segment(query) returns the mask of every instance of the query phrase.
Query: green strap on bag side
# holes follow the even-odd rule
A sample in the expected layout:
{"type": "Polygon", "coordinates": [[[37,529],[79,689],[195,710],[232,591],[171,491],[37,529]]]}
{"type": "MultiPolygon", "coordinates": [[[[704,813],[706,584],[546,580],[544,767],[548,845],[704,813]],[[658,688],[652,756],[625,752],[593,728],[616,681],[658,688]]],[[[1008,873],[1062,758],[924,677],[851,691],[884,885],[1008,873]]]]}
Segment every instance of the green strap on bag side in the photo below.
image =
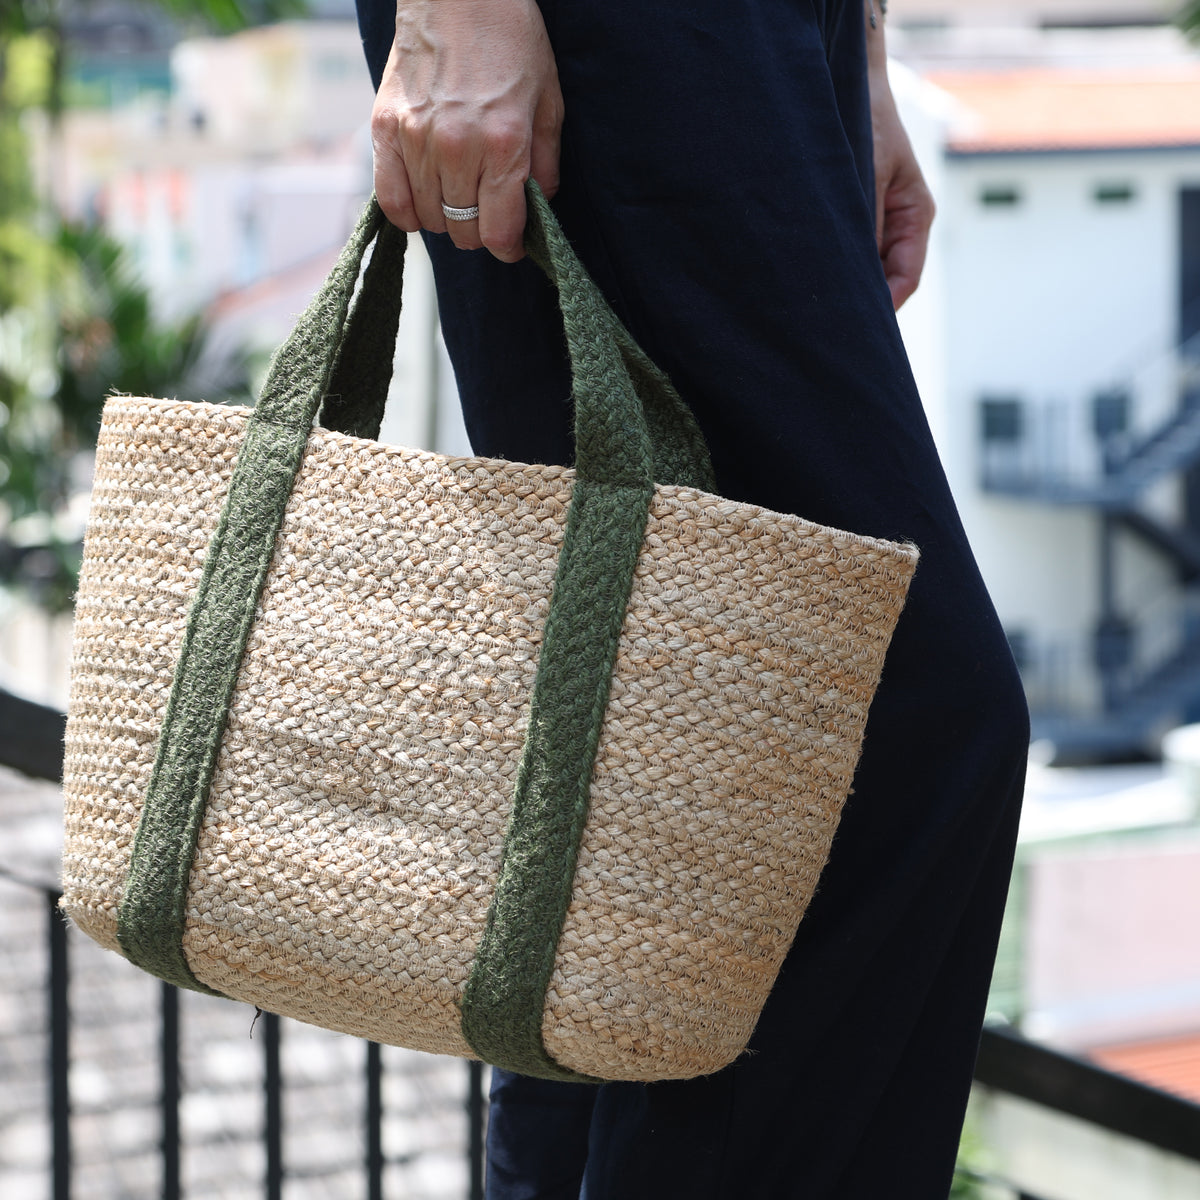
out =
{"type": "MultiPolygon", "coordinates": [[[[577,470],[531,702],[530,716],[496,890],[462,1002],[462,1032],[479,1057],[510,1069],[549,1078],[582,1079],[551,1060],[540,1038],[544,999],[571,890],[612,669],[655,482],[674,482],[712,490],[711,466],[696,422],[666,379],[636,346],[584,272],[536,185],[528,185],[527,249],[558,287],[573,375],[577,470]]],[[[182,950],[188,877],[234,685],[282,518],[318,408],[325,399],[327,420],[361,436],[377,436],[393,353],[405,237],[387,223],[372,200],[325,284],[278,353],[250,423],[189,615],[119,913],[118,940],[130,961],[179,986],[210,992],[191,972],[182,950]],[[376,247],[353,313],[348,312],[362,258],[373,239],[376,247]]]]}
{"type": "Polygon", "coordinates": [[[217,527],[206,554],[201,579],[192,603],[165,713],[118,915],[118,939],[125,956],[138,966],[178,986],[216,995],[193,976],[182,949],[188,878],[234,685],[278,532],[317,407],[325,391],[332,366],[322,348],[329,329],[340,329],[346,320],[363,253],[384,223],[378,205],[371,201],[324,285],[274,358],[262,399],[252,414],[217,527]]]}

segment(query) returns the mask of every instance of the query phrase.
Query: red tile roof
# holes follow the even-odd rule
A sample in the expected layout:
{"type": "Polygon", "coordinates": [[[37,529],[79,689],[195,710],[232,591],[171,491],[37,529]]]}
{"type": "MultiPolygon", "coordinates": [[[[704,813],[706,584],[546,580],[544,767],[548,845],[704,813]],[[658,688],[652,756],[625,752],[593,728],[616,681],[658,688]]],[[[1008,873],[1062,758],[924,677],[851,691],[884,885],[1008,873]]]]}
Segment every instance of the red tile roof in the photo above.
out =
{"type": "Polygon", "coordinates": [[[1186,62],[1152,69],[1044,68],[997,71],[931,71],[925,77],[955,98],[962,107],[962,119],[951,126],[949,144],[952,150],[968,153],[1030,150],[1055,150],[1200,146],[1200,62],[1186,62]]]}
{"type": "Polygon", "coordinates": [[[1096,1048],[1089,1051],[1089,1058],[1107,1069],[1180,1096],[1200,1105],[1200,1032],[1193,1034],[1142,1042],[1096,1048]]]}

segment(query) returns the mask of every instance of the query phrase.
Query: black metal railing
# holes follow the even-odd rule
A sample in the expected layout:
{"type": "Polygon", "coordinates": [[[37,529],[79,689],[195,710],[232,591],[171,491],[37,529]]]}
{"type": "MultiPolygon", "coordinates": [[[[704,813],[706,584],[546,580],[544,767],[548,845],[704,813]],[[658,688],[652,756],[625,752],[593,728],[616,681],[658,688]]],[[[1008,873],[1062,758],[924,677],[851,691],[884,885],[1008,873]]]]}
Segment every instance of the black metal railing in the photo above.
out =
{"type": "Polygon", "coordinates": [[[1097,1127],[1200,1163],[1200,1105],[1105,1069],[1093,1063],[1028,1040],[1009,1028],[991,1026],[984,1030],[976,1071],[976,1082],[1076,1118],[1097,1127]]]}
{"type": "Polygon", "coordinates": [[[980,485],[985,492],[1057,505],[1082,505],[1095,508],[1121,510],[1136,507],[1142,495],[1159,480],[1194,466],[1200,459],[1200,335],[1195,335],[1145,362],[1106,389],[1071,399],[1036,400],[1015,396],[984,396],[980,402],[980,485]]]}
{"type": "MultiPolygon", "coordinates": [[[[50,1132],[51,1192],[55,1200],[71,1200],[75,1172],[72,1143],[71,1050],[72,1026],[69,930],[57,904],[61,895],[56,887],[0,867],[0,878],[40,894],[44,905],[46,928],[46,1009],[48,1016],[48,1124],[50,1132]]],[[[180,1103],[183,1095],[180,1061],[181,1019],[178,989],[166,983],[160,984],[158,1034],[160,1193],[164,1200],[177,1200],[182,1196],[180,1103]]],[[[284,1107],[287,1091],[282,1074],[281,1049],[283,1023],[277,1015],[263,1012],[256,1017],[254,1034],[262,1048],[262,1140],[265,1162],[263,1189],[266,1200],[281,1200],[288,1171],[284,1155],[284,1107]]],[[[384,1071],[380,1045],[365,1042],[363,1112],[365,1153],[362,1168],[369,1200],[383,1199],[385,1172],[389,1164],[383,1145],[384,1104],[383,1097],[384,1071]]],[[[482,1200],[485,1108],[482,1068],[479,1063],[468,1063],[465,1068],[467,1095],[464,1111],[469,1200],[482,1200]]]]}
{"type": "Polygon", "coordinates": [[[16,696],[0,687],[0,763],[34,778],[58,783],[62,781],[63,746],[66,723],[65,714],[53,708],[16,696]]]}
{"type": "Polygon", "coordinates": [[[50,1108],[52,1139],[52,1172],[54,1200],[69,1200],[71,1188],[70,1094],[69,1081],[70,1051],[69,969],[66,926],[58,910],[59,897],[55,889],[43,889],[47,905],[49,962],[50,1060],[50,1108]]]}
{"type": "MultiPolygon", "coordinates": [[[[48,1016],[48,1124],[50,1132],[51,1190],[54,1200],[70,1200],[75,1172],[72,1142],[71,1049],[72,1030],[70,937],[68,927],[57,905],[61,894],[56,884],[0,865],[0,878],[40,896],[45,912],[46,1009],[48,1016]]],[[[184,1091],[180,1064],[181,1018],[178,990],[165,983],[160,985],[158,1026],[160,1191],[163,1200],[177,1200],[183,1194],[180,1107],[184,1091]]],[[[36,779],[61,782],[64,716],[55,710],[0,690],[0,762],[36,779]]],[[[281,1200],[287,1169],[284,1152],[284,1107],[287,1091],[283,1078],[281,1048],[283,1023],[277,1015],[262,1012],[256,1019],[255,1036],[262,1044],[262,1142],[264,1154],[263,1190],[267,1200],[281,1200]]],[[[382,1200],[388,1160],[384,1146],[384,1065],[380,1045],[365,1042],[363,1123],[365,1151],[362,1164],[368,1200],[382,1200]]],[[[473,1062],[465,1065],[467,1096],[463,1114],[469,1200],[482,1200],[486,1108],[481,1065],[473,1062]]]]}
{"type": "MultiPolygon", "coordinates": [[[[1030,1101],[1148,1145],[1200,1163],[1200,1106],[1028,1040],[1008,1028],[989,1027],[984,1031],[976,1074],[978,1084],[1030,1101]]],[[[49,1110],[52,1192],[55,1200],[70,1200],[73,1182],[71,1064],[72,1011],[68,929],[57,907],[59,894],[55,885],[0,867],[0,877],[40,894],[46,920],[49,1110]]],[[[160,988],[159,1051],[159,1124],[161,1195],[166,1200],[182,1196],[180,1105],[184,1090],[180,1067],[182,1024],[178,991],[164,983],[160,988]]],[[[261,1014],[255,1036],[262,1040],[262,1139],[265,1159],[264,1191],[269,1200],[279,1200],[288,1171],[284,1150],[286,1088],[281,1067],[282,1022],[275,1015],[261,1014]]],[[[385,1117],[384,1066],[380,1046],[364,1042],[364,1152],[361,1166],[370,1200],[382,1200],[388,1159],[382,1134],[385,1117]]],[[[0,754],[13,744],[22,747],[24,771],[51,781],[61,774],[61,749],[55,751],[54,728],[61,729],[61,714],[0,695],[0,702],[28,722],[28,735],[0,738],[0,754]]],[[[469,1199],[483,1200],[485,1107],[482,1066],[466,1064],[465,1141],[469,1199]]]]}

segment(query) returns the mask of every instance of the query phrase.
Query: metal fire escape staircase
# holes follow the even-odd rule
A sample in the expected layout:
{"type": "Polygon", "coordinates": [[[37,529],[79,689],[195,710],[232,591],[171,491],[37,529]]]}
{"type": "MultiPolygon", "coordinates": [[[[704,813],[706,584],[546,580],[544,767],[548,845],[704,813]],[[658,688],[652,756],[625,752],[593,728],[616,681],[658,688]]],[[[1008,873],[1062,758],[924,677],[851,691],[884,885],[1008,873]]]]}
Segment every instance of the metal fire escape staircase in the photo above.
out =
{"type": "Polygon", "coordinates": [[[1093,634],[1092,660],[1101,680],[1102,699],[1098,712],[1033,711],[1033,735],[1054,742],[1060,759],[1115,757],[1148,749],[1150,739],[1170,718],[1200,713],[1200,531],[1182,522],[1169,522],[1144,507],[1146,493],[1158,482],[1200,470],[1200,336],[1172,352],[1178,367],[1178,408],[1157,425],[1135,437],[1097,437],[1099,469],[1088,476],[1049,467],[984,473],[983,487],[988,493],[1055,506],[1083,506],[1099,512],[1101,519],[1101,617],[1093,634]],[[1178,628],[1170,653],[1151,663],[1132,668],[1130,647],[1140,631],[1114,610],[1112,578],[1112,538],[1118,529],[1125,529],[1168,559],[1182,588],[1183,602],[1177,615],[1178,628]]]}

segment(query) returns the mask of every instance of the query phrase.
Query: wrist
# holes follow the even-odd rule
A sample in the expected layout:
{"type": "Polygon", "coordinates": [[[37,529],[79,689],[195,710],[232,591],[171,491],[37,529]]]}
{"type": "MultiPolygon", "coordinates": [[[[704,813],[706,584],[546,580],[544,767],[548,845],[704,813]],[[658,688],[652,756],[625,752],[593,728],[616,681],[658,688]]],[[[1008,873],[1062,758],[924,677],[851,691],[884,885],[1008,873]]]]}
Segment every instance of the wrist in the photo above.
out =
{"type": "Polygon", "coordinates": [[[883,15],[886,10],[886,0],[864,0],[864,8],[867,62],[868,71],[873,74],[886,76],[887,64],[887,55],[883,15]]]}

